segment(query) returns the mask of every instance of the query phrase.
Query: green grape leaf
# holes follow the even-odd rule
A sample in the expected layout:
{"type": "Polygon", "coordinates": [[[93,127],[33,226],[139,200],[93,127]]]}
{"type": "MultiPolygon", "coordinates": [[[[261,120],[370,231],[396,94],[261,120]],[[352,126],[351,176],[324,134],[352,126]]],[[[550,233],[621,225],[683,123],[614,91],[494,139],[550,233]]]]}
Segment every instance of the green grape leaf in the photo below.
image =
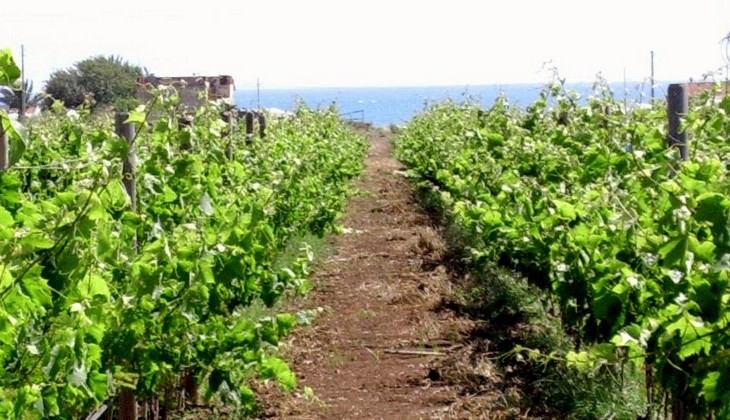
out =
{"type": "Polygon", "coordinates": [[[722,223],[727,220],[725,214],[730,206],[730,201],[724,195],[717,193],[705,193],[700,195],[696,198],[697,202],[695,213],[695,219],[702,221],[708,221],[714,224],[722,223]]]}
{"type": "Polygon", "coordinates": [[[121,210],[125,208],[129,205],[130,201],[129,197],[123,185],[121,180],[117,179],[111,181],[100,195],[100,199],[102,203],[106,208],[114,210],[121,210]]]}
{"type": "Polygon", "coordinates": [[[561,217],[568,220],[574,220],[577,215],[575,208],[572,204],[562,200],[554,199],[553,203],[556,207],[561,217]]]}
{"type": "Polygon", "coordinates": [[[13,56],[11,49],[7,48],[3,49],[0,49],[0,85],[12,86],[21,75],[21,71],[15,62],[13,56]]]}
{"type": "Polygon", "coordinates": [[[584,351],[577,352],[573,351],[569,351],[566,355],[566,359],[567,365],[575,368],[581,371],[587,370],[593,367],[594,361],[590,354],[588,352],[584,351]]]}
{"type": "Polygon", "coordinates": [[[109,378],[108,374],[99,372],[91,372],[88,378],[88,385],[90,389],[93,393],[96,401],[103,401],[107,396],[107,390],[109,382],[109,378]]]}
{"type": "Polygon", "coordinates": [[[114,259],[114,243],[112,239],[111,232],[109,226],[104,225],[100,224],[98,227],[97,236],[97,253],[101,258],[110,259],[114,259]]]}
{"type": "Polygon", "coordinates": [[[54,213],[58,210],[54,206],[49,203],[43,203],[42,208],[34,203],[30,202],[25,202],[21,208],[17,211],[16,216],[17,221],[23,224],[24,227],[29,227],[31,228],[36,227],[44,220],[44,216],[43,212],[54,213]]]}
{"type": "Polygon", "coordinates": [[[176,193],[169,186],[165,185],[162,194],[162,201],[168,203],[176,201],[178,197],[176,193]]]}
{"type": "Polygon", "coordinates": [[[27,136],[25,128],[16,121],[12,120],[4,113],[0,113],[0,124],[7,136],[9,148],[9,165],[11,166],[20,160],[26,149],[26,140],[27,136]]]}
{"type": "Polygon", "coordinates": [[[100,197],[95,194],[93,194],[89,200],[89,207],[88,211],[87,216],[89,220],[96,221],[105,217],[107,213],[100,197]]]}
{"type": "Polygon", "coordinates": [[[50,249],[55,245],[55,241],[49,237],[47,233],[40,231],[34,231],[22,238],[19,243],[27,247],[32,250],[45,249],[50,249]]]}
{"type": "Polygon", "coordinates": [[[700,242],[693,236],[691,236],[688,244],[689,246],[689,250],[694,253],[696,257],[702,261],[711,262],[715,261],[715,253],[716,245],[711,241],[704,241],[700,242]]]}
{"type": "Polygon", "coordinates": [[[658,253],[662,260],[664,267],[676,267],[682,265],[686,257],[688,245],[688,238],[686,235],[670,241],[666,243],[659,249],[658,253]]]}
{"type": "Polygon", "coordinates": [[[13,284],[13,277],[10,270],[10,267],[1,263],[0,264],[0,291],[2,291],[9,287],[13,284]]]}
{"type": "Polygon", "coordinates": [[[720,102],[719,107],[723,109],[725,111],[726,115],[730,115],[730,96],[724,96],[720,102]]]}
{"type": "Polygon", "coordinates": [[[0,226],[8,227],[12,227],[14,224],[14,220],[11,213],[7,210],[4,207],[0,206],[0,226]]]}
{"type": "Polygon", "coordinates": [[[677,354],[680,360],[684,360],[689,357],[697,355],[702,353],[703,351],[708,355],[712,347],[712,343],[710,337],[699,338],[701,337],[696,337],[686,342],[688,343],[683,343],[680,349],[677,354]]]}
{"type": "Polygon", "coordinates": [[[129,144],[125,139],[119,138],[114,138],[107,141],[107,146],[109,150],[113,156],[118,158],[123,159],[127,157],[130,149],[129,144]]]}
{"type": "Polygon", "coordinates": [[[56,194],[55,198],[60,204],[64,206],[75,207],[76,203],[77,194],[73,192],[67,191],[63,191],[65,192],[60,192],[56,194]]]}
{"type": "Polygon", "coordinates": [[[35,266],[20,280],[20,285],[23,292],[31,298],[33,302],[47,307],[51,306],[52,302],[51,297],[51,292],[46,280],[41,277],[41,272],[42,270],[40,266],[35,266]]]}
{"type": "Polygon", "coordinates": [[[78,283],[78,290],[82,298],[92,298],[95,296],[102,296],[110,299],[110,291],[106,282],[105,279],[98,274],[90,272],[78,283]]]}
{"type": "Polygon", "coordinates": [[[267,319],[261,323],[260,334],[263,341],[273,345],[277,345],[279,341],[279,335],[274,323],[270,320],[267,319]]]}
{"type": "Polygon", "coordinates": [[[717,401],[719,396],[717,391],[717,387],[720,376],[720,372],[714,371],[707,374],[707,376],[703,379],[702,384],[702,389],[705,397],[709,402],[717,401]]]}
{"type": "Polygon", "coordinates": [[[200,273],[205,284],[211,285],[215,285],[215,275],[210,261],[201,261],[199,264],[200,273]]]}
{"type": "Polygon", "coordinates": [[[58,392],[56,386],[46,386],[42,391],[43,405],[45,410],[43,414],[44,416],[49,417],[56,416],[60,415],[60,408],[58,404],[59,400],[58,392]]]}
{"type": "Polygon", "coordinates": [[[602,320],[613,320],[616,318],[616,314],[620,312],[621,308],[621,301],[617,296],[610,293],[601,293],[593,299],[593,312],[596,318],[602,320]]]}
{"type": "Polygon", "coordinates": [[[494,227],[502,225],[502,218],[500,213],[496,211],[491,210],[487,210],[481,215],[480,220],[483,223],[488,227],[494,227]]]}
{"type": "Polygon", "coordinates": [[[294,315],[286,313],[276,314],[276,322],[278,331],[280,336],[285,336],[289,334],[289,333],[296,324],[296,319],[294,315]]]}
{"type": "Polygon", "coordinates": [[[716,322],[723,313],[723,297],[728,286],[728,280],[721,277],[716,279],[708,279],[706,276],[697,274],[690,278],[693,290],[691,297],[693,301],[697,303],[701,311],[701,315],[704,320],[711,322],[716,322]]]}
{"type": "Polygon", "coordinates": [[[256,396],[253,390],[247,386],[240,386],[239,389],[239,396],[241,404],[246,412],[252,412],[257,408],[257,403],[256,396]]]}
{"type": "Polygon", "coordinates": [[[293,390],[296,386],[296,378],[294,374],[283,360],[272,356],[273,357],[268,357],[263,360],[260,367],[262,376],[267,379],[276,379],[282,386],[284,388],[288,390],[293,390]]]}
{"type": "Polygon", "coordinates": [[[134,111],[130,111],[127,119],[124,123],[133,123],[139,125],[143,124],[146,120],[146,113],[144,105],[139,105],[134,111]]]}

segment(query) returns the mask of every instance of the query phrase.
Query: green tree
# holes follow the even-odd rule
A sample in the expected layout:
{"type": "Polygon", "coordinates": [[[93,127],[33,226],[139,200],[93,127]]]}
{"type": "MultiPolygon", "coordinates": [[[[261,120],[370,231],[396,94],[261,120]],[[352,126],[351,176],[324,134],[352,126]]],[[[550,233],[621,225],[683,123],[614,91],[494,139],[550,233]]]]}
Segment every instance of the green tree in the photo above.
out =
{"type": "Polygon", "coordinates": [[[76,107],[80,105],[84,102],[84,91],[79,81],[80,77],[78,71],[74,68],[63,70],[58,70],[52,73],[46,84],[45,90],[48,95],[53,98],[64,102],[67,107],[76,107]]]}
{"type": "Polygon", "coordinates": [[[71,68],[54,72],[50,77],[46,85],[46,92],[54,98],[63,101],[67,107],[75,107],[81,105],[89,97],[94,106],[103,105],[112,105],[119,101],[124,102],[134,98],[136,94],[136,79],[143,74],[141,68],[130,64],[118,56],[99,56],[91,57],[77,63],[71,68]]]}

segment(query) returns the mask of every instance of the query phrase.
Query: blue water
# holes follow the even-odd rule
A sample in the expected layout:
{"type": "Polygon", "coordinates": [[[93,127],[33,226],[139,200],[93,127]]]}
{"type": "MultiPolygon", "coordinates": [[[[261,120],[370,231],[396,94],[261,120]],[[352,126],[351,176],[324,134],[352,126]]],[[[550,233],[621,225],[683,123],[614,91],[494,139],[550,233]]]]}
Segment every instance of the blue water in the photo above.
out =
{"type": "MultiPolygon", "coordinates": [[[[512,105],[525,106],[536,100],[544,84],[507,84],[502,85],[420,87],[382,87],[330,88],[266,89],[260,91],[260,105],[264,108],[278,108],[284,110],[293,110],[301,100],[312,108],[325,108],[334,103],[339,111],[346,117],[367,121],[376,126],[387,126],[391,124],[403,124],[422,111],[430,104],[448,99],[461,101],[467,98],[480,101],[484,107],[490,106],[499,95],[504,93],[512,105]]],[[[626,83],[626,90],[622,82],[609,85],[616,97],[623,100],[625,91],[627,99],[636,102],[648,102],[650,97],[650,87],[648,83],[626,83]]],[[[257,91],[249,89],[235,91],[236,106],[243,108],[257,108],[257,91]]],[[[587,83],[565,85],[570,89],[577,91],[584,97],[591,94],[592,84],[587,83]]],[[[662,82],[655,90],[655,97],[660,98],[665,96],[666,84],[662,82]]]]}

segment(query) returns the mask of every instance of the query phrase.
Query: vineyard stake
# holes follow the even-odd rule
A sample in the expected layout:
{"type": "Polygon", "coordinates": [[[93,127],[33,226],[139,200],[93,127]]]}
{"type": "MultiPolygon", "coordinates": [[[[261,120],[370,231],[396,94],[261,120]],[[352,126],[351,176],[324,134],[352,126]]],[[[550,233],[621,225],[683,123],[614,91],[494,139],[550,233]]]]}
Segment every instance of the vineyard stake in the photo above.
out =
{"type": "Polygon", "coordinates": [[[8,169],[9,165],[9,149],[8,138],[0,122],[0,171],[4,171],[8,169]]]}
{"type": "Polygon", "coordinates": [[[119,416],[119,420],[137,420],[138,416],[138,409],[136,397],[133,390],[127,388],[123,388],[120,393],[119,398],[119,403],[120,409],[119,416]]]}
{"type": "MultiPolygon", "coordinates": [[[[135,126],[127,121],[129,115],[125,112],[119,112],[115,114],[115,128],[116,134],[126,140],[129,147],[127,155],[124,160],[122,169],[123,177],[122,181],[130,200],[132,211],[136,211],[137,207],[135,175],[134,173],[135,157],[135,150],[133,142],[135,135],[135,126]]],[[[119,416],[120,420],[137,420],[137,404],[136,397],[133,390],[123,388],[119,396],[119,401],[120,411],[119,416]]]]}
{"type": "Polygon", "coordinates": [[[131,123],[125,121],[128,119],[128,113],[124,112],[120,112],[115,115],[115,127],[117,135],[125,139],[129,147],[127,155],[123,163],[123,183],[126,191],[130,199],[132,211],[136,212],[137,208],[136,188],[134,168],[136,163],[134,140],[135,136],[135,126],[131,123]]]}
{"type": "Polygon", "coordinates": [[[254,124],[254,115],[252,111],[247,111],[245,114],[245,122],[246,138],[247,142],[251,142],[253,140],[254,124]]]}
{"type": "Polygon", "coordinates": [[[687,86],[684,84],[670,84],[668,88],[667,97],[668,133],[668,142],[670,147],[678,147],[681,160],[686,162],[689,158],[688,145],[688,138],[686,129],[681,128],[681,118],[687,114],[688,110],[688,103],[687,86]]]}
{"type": "Polygon", "coordinates": [[[234,119],[232,112],[234,112],[230,110],[223,113],[222,116],[223,121],[227,123],[228,129],[226,136],[229,137],[225,147],[225,155],[228,161],[233,160],[233,149],[232,140],[234,133],[234,119]]]}
{"type": "Polygon", "coordinates": [[[259,111],[258,115],[259,133],[260,138],[265,138],[266,136],[266,132],[267,124],[265,115],[259,111]]]}

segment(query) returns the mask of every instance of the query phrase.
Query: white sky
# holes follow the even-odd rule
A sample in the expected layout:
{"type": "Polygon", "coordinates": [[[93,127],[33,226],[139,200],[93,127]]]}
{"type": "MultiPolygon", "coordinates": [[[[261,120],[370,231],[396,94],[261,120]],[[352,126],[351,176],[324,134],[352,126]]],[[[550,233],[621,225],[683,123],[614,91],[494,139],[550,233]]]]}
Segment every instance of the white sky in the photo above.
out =
{"type": "Polygon", "coordinates": [[[643,80],[650,75],[650,50],[655,50],[656,77],[660,80],[684,80],[725,66],[722,40],[730,31],[730,0],[575,0],[450,0],[446,1],[364,0],[310,0],[204,1],[132,0],[119,1],[91,0],[24,0],[6,2],[0,15],[0,47],[11,47],[20,63],[20,44],[26,45],[26,74],[40,87],[53,70],[66,68],[94,54],[116,54],[160,76],[233,74],[238,88],[254,87],[258,77],[263,87],[505,84],[519,82],[546,82],[550,76],[546,67],[556,67],[569,82],[592,81],[599,71],[610,81],[630,80],[643,80]]]}

